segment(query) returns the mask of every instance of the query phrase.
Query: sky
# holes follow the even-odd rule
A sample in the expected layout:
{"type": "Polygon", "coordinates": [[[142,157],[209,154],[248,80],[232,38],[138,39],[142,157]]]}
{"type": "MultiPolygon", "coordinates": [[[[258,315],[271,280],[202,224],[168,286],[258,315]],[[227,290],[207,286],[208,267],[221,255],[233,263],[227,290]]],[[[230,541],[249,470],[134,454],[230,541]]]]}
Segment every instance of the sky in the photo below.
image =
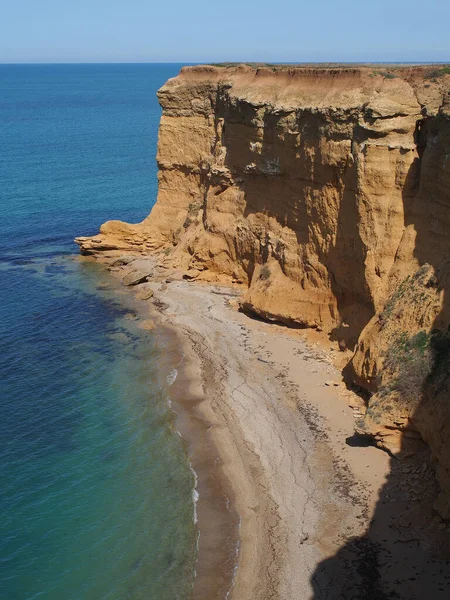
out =
{"type": "Polygon", "coordinates": [[[212,62],[235,61],[278,62],[375,62],[391,61],[402,62],[450,62],[450,0],[342,0],[338,1],[312,0],[225,0],[218,2],[211,0],[105,0],[3,0],[0,21],[0,63],[33,62],[212,62]]]}

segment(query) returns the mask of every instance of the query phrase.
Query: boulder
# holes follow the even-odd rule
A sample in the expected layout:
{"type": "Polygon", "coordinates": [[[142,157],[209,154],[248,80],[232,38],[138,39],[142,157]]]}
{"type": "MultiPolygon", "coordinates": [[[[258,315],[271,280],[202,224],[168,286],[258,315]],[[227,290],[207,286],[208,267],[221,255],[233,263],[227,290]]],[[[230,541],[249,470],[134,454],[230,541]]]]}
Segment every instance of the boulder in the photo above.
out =
{"type": "Polygon", "coordinates": [[[123,285],[128,286],[134,286],[143,283],[147,281],[151,278],[151,274],[146,270],[133,270],[125,275],[122,280],[123,285]]]}

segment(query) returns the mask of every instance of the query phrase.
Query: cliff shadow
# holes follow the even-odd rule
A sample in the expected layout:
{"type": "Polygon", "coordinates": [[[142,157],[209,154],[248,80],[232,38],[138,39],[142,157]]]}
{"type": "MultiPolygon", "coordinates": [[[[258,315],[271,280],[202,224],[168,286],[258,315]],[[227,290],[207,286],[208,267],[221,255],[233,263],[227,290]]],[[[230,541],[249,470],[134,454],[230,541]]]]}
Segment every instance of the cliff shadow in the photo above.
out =
{"type": "MultiPolygon", "coordinates": [[[[450,339],[449,335],[450,257],[450,172],[444,159],[450,152],[450,124],[448,119],[440,118],[420,125],[420,136],[417,140],[419,155],[409,170],[403,193],[405,226],[414,236],[414,255],[420,265],[430,264],[436,273],[432,283],[442,298],[441,309],[435,318],[429,334],[429,342],[433,355],[433,366],[421,387],[419,401],[408,418],[426,441],[418,440],[415,454],[402,459],[390,457],[390,471],[382,488],[370,523],[363,535],[349,538],[334,555],[319,564],[311,579],[314,600],[442,600],[450,598],[450,524],[439,516],[435,508],[446,518],[450,520],[450,452],[447,445],[450,435],[450,339]]],[[[401,439],[401,449],[411,451],[410,440],[404,432],[401,439]]]]}
{"type": "Polygon", "coordinates": [[[438,491],[428,449],[423,443],[415,456],[401,460],[391,457],[390,462],[390,472],[382,489],[369,526],[363,535],[350,537],[334,555],[319,564],[311,579],[314,600],[448,600],[450,588],[450,552],[448,546],[449,533],[447,526],[435,518],[432,505],[438,491]]]}
{"type": "Polygon", "coordinates": [[[367,284],[365,263],[366,249],[362,240],[359,228],[360,220],[357,189],[358,184],[357,163],[357,156],[347,165],[340,183],[340,199],[335,240],[325,259],[328,270],[332,291],[337,304],[339,323],[329,334],[330,340],[339,342],[342,349],[348,348],[353,349],[360,333],[373,316],[374,312],[373,301],[367,284]]]}

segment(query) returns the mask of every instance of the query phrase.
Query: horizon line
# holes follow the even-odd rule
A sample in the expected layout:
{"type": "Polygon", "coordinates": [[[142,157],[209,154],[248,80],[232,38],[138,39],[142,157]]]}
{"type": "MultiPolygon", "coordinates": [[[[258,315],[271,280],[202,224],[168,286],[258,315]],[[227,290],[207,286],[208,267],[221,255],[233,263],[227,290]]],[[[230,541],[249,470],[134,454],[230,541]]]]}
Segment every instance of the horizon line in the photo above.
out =
{"type": "Polygon", "coordinates": [[[323,64],[330,65],[412,65],[424,65],[449,64],[450,61],[443,61],[439,60],[433,61],[403,61],[399,60],[387,61],[376,60],[372,61],[333,61],[329,60],[313,61],[276,61],[264,60],[260,61],[252,60],[225,60],[203,61],[185,61],[173,60],[171,61],[36,61],[0,62],[0,66],[60,65],[140,65],[159,64],[210,65],[224,64],[237,65],[241,64],[262,65],[266,64],[277,65],[319,65],[323,64]]]}

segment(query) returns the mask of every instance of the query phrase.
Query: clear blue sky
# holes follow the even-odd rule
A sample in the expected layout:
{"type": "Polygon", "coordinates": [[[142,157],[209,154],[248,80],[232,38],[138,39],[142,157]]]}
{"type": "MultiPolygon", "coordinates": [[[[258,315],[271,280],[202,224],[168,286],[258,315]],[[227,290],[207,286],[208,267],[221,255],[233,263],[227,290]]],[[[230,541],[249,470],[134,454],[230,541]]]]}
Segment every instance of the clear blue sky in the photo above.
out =
{"type": "Polygon", "coordinates": [[[311,0],[307,2],[300,0],[224,0],[220,2],[200,0],[5,0],[2,4],[0,27],[0,62],[184,62],[241,61],[293,62],[314,61],[450,61],[450,0],[345,0],[337,1],[311,0]]]}

